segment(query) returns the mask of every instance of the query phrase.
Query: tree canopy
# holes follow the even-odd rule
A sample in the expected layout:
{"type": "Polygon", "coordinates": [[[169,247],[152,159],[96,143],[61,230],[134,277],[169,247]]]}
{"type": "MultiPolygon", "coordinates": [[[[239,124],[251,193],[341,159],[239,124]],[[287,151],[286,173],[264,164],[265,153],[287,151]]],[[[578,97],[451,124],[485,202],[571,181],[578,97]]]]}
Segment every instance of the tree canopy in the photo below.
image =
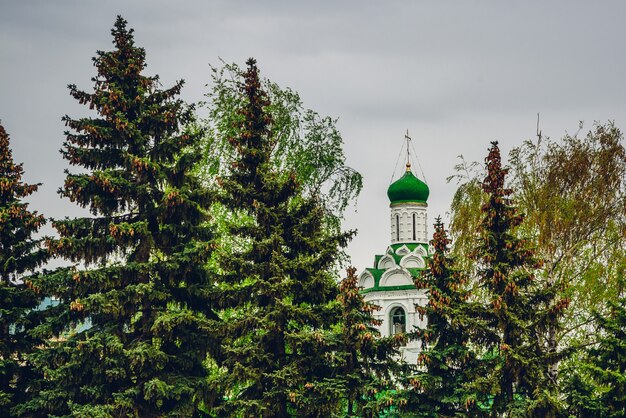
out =
{"type": "Polygon", "coordinates": [[[50,308],[49,339],[45,347],[32,353],[32,360],[43,373],[43,377],[32,384],[34,399],[20,407],[20,413],[27,415],[129,416],[192,415],[207,397],[206,356],[213,346],[212,322],[215,318],[210,295],[213,284],[205,268],[212,247],[204,213],[211,196],[191,172],[198,158],[197,146],[199,138],[182,128],[193,119],[193,110],[176,98],[182,87],[182,81],[165,90],[160,89],[157,77],[144,76],[145,51],[135,45],[133,35],[125,20],[118,16],[112,31],[114,50],[105,52],[99,51],[93,61],[97,70],[93,92],[85,92],[72,85],[68,87],[73,98],[95,110],[96,117],[63,118],[69,129],[62,151],[63,157],[80,170],[76,174],[68,171],[60,194],[90,211],[93,216],[53,221],[59,238],[46,240],[51,253],[77,263],[41,277],[36,283],[59,302],[50,308]]]}
{"type": "Polygon", "coordinates": [[[209,115],[198,120],[198,108],[181,100],[182,80],[164,89],[157,76],[145,75],[146,52],[135,44],[133,31],[119,15],[112,30],[113,50],[96,52],[92,91],[69,85],[70,96],[90,108],[83,117],[62,117],[68,129],[60,154],[70,165],[58,194],[84,209],[84,216],[51,220],[57,236],[41,237],[44,216],[29,209],[27,201],[40,185],[25,183],[23,166],[14,162],[8,133],[0,128],[0,416],[112,417],[211,416],[215,417],[462,416],[620,417],[626,415],[626,152],[621,131],[612,123],[596,123],[585,136],[567,134],[557,141],[539,136],[512,149],[506,164],[497,142],[492,142],[484,165],[463,162],[456,167],[459,186],[451,205],[450,234],[437,217],[425,269],[410,268],[418,292],[403,285],[361,291],[355,267],[340,281],[338,271],[353,233],[340,228],[344,210],[358,197],[362,176],[347,165],[337,121],[305,108],[296,92],[261,77],[255,59],[249,59],[243,69],[232,63],[212,70],[212,86],[203,108],[209,115]],[[418,315],[426,326],[382,338],[381,324],[393,325],[395,305],[382,321],[368,296],[381,291],[403,302],[418,293],[408,315],[418,315]],[[405,364],[400,347],[412,339],[422,342],[417,364],[405,364]],[[50,256],[67,261],[63,267],[46,270],[50,256]]]}
{"type": "MultiPolygon", "coordinates": [[[[298,93],[290,88],[283,88],[268,79],[261,79],[260,83],[268,99],[266,110],[272,121],[266,133],[272,142],[271,163],[276,170],[294,175],[304,196],[318,198],[327,215],[327,222],[337,229],[346,207],[355,204],[362,187],[362,175],[346,164],[341,133],[337,127],[337,120],[304,107],[298,93]]],[[[204,159],[202,167],[203,178],[210,183],[218,175],[222,175],[231,169],[224,163],[231,160],[237,154],[229,138],[237,135],[236,129],[242,118],[238,108],[246,98],[237,83],[245,72],[235,63],[211,68],[211,89],[204,104],[209,116],[200,122],[205,132],[204,141],[204,159]]]]}
{"type": "Polygon", "coordinates": [[[29,332],[41,321],[40,315],[35,311],[44,297],[32,283],[29,276],[48,259],[47,251],[41,245],[43,239],[34,236],[45,222],[44,216],[30,210],[24,199],[38,190],[39,185],[25,183],[22,178],[24,171],[22,165],[14,162],[11,149],[9,135],[0,123],[0,249],[0,327],[0,416],[11,416],[11,407],[28,399],[30,395],[29,384],[34,372],[26,357],[43,341],[29,332]]]}
{"type": "MultiPolygon", "coordinates": [[[[624,222],[626,179],[625,153],[622,133],[610,122],[605,124],[598,123],[584,136],[566,134],[560,141],[539,136],[536,141],[527,141],[512,150],[510,156],[510,171],[508,184],[518,208],[525,216],[519,230],[533,245],[542,263],[534,271],[536,285],[543,289],[543,301],[535,307],[542,312],[537,336],[548,370],[540,403],[553,409],[569,407],[561,396],[565,377],[560,375],[559,369],[574,370],[580,355],[570,356],[589,344],[589,336],[598,334],[598,312],[608,312],[608,302],[614,301],[621,290],[621,279],[624,266],[624,222]]],[[[455,240],[454,250],[470,270],[476,261],[470,258],[476,230],[481,223],[480,207],[485,204],[485,196],[480,189],[480,172],[475,164],[463,162],[457,166],[456,178],[462,180],[452,203],[451,231],[455,240]]]]}
{"type": "Polygon", "coordinates": [[[428,300],[426,306],[415,306],[421,318],[427,318],[426,328],[414,330],[412,337],[421,340],[422,350],[418,359],[420,370],[406,378],[408,388],[407,395],[408,401],[405,410],[417,417],[451,417],[463,414],[476,407],[470,402],[474,397],[470,389],[464,386],[470,379],[470,372],[475,362],[474,355],[468,345],[470,337],[469,328],[471,319],[466,301],[470,295],[467,288],[468,278],[466,273],[457,267],[455,257],[449,253],[451,241],[440,217],[435,220],[432,244],[434,250],[428,263],[428,270],[415,280],[416,287],[427,290],[428,300]]]}
{"type": "Polygon", "coordinates": [[[235,244],[220,255],[220,308],[227,310],[221,329],[223,354],[217,363],[226,371],[215,383],[226,392],[223,404],[217,407],[218,414],[239,414],[259,416],[286,417],[291,415],[314,416],[328,416],[337,409],[339,396],[332,382],[333,368],[329,358],[331,354],[331,327],[338,321],[337,286],[332,273],[340,249],[346,245],[352,233],[337,233],[325,226],[325,211],[316,195],[305,194],[294,172],[276,168],[274,150],[278,140],[272,133],[273,119],[268,109],[271,102],[262,87],[255,59],[249,59],[239,87],[246,99],[238,103],[238,117],[228,141],[236,152],[229,164],[230,170],[218,179],[222,192],[220,201],[233,216],[229,229],[235,244]]]}

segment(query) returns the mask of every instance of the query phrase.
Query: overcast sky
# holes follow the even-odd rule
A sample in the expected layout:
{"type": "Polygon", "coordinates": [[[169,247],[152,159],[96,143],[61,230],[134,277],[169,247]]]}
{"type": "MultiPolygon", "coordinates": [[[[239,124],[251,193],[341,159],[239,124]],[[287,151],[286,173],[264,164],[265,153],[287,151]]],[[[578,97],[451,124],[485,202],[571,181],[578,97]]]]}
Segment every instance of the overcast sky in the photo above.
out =
{"type": "Polygon", "coordinates": [[[383,252],[389,242],[389,209],[386,194],[406,129],[411,135],[430,189],[429,220],[440,214],[445,217],[456,185],[445,183],[461,153],[469,160],[483,160],[491,140],[500,140],[504,152],[535,135],[536,115],[540,112],[542,133],[553,138],[575,132],[581,119],[589,129],[594,121],[613,120],[623,132],[626,128],[626,3],[622,1],[449,1],[176,1],[0,0],[0,120],[11,136],[15,160],[24,163],[27,181],[45,183],[30,205],[50,218],[81,213],[70,203],[60,199],[55,191],[62,185],[64,164],[58,151],[64,141],[62,115],[80,116],[86,110],[69,96],[66,85],[72,83],[89,90],[95,71],[91,59],[97,51],[112,48],[110,30],[118,13],[135,29],[136,43],[147,50],[148,74],[159,74],[165,88],[180,78],[187,80],[182,97],[189,101],[202,100],[210,81],[209,64],[219,65],[219,59],[243,64],[250,55],[257,59],[262,76],[299,92],[306,107],[339,119],[349,165],[364,174],[364,188],[356,207],[348,211],[345,227],[358,229],[359,234],[348,249],[358,270],[371,266],[374,254],[383,252]]]}

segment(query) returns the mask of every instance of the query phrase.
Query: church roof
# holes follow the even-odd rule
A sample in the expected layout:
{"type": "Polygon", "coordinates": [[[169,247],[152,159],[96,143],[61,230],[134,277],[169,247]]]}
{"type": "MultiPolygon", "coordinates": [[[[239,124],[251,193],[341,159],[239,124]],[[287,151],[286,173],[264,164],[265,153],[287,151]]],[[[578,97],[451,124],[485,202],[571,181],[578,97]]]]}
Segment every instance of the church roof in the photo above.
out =
{"type": "Polygon", "coordinates": [[[392,204],[396,203],[417,202],[426,203],[429,196],[429,189],[427,185],[413,174],[410,169],[410,166],[407,166],[407,170],[403,176],[389,186],[387,193],[389,199],[392,204]]]}
{"type": "MultiPolygon", "coordinates": [[[[388,269],[366,268],[366,270],[371,274],[374,279],[373,287],[366,288],[361,290],[362,294],[373,292],[384,291],[407,290],[415,290],[416,288],[414,284],[403,285],[389,286],[381,286],[380,282],[383,275],[388,269]]],[[[412,278],[418,277],[423,273],[424,269],[414,268],[408,268],[406,269],[412,278]]]]}

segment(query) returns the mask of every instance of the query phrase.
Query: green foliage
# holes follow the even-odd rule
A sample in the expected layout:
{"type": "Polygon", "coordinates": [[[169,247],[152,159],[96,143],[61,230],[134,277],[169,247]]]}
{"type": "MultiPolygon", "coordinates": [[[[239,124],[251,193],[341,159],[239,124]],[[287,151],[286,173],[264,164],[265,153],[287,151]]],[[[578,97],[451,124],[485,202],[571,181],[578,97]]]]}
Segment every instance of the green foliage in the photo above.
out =
{"type": "Polygon", "coordinates": [[[572,416],[581,417],[621,417],[626,416],[626,298],[623,293],[616,301],[608,301],[608,311],[604,314],[594,312],[598,329],[593,342],[580,357],[577,366],[566,380],[565,392],[572,416]]]}
{"type": "Polygon", "coordinates": [[[474,406],[469,400],[473,399],[473,394],[467,392],[466,386],[469,381],[468,373],[472,368],[476,360],[468,345],[470,333],[467,300],[469,296],[467,289],[468,278],[463,271],[457,268],[455,258],[449,254],[449,246],[451,242],[440,218],[437,218],[432,243],[434,249],[427,273],[416,279],[416,287],[427,290],[428,300],[427,306],[415,306],[421,318],[427,317],[427,326],[423,329],[416,329],[412,338],[421,339],[423,351],[419,355],[418,372],[408,378],[408,386],[412,389],[407,392],[408,402],[406,408],[413,416],[432,417],[450,417],[465,414],[474,406]]]}
{"type": "Polygon", "coordinates": [[[476,232],[482,220],[481,208],[485,201],[485,195],[481,187],[482,180],[484,173],[481,166],[476,162],[469,163],[460,155],[460,161],[455,167],[456,174],[448,177],[447,182],[456,181],[458,185],[451,203],[450,234],[454,243],[453,252],[458,255],[457,260],[460,267],[468,271],[472,269],[474,264],[471,254],[475,248],[477,237],[476,232]]]}
{"type": "Polygon", "coordinates": [[[572,306],[566,318],[567,328],[575,331],[569,335],[557,335],[555,339],[576,338],[580,328],[583,340],[586,335],[585,326],[592,318],[591,311],[608,300],[614,300],[617,296],[619,271],[624,269],[625,260],[626,235],[622,234],[626,227],[626,151],[623,145],[623,135],[612,123],[598,124],[583,138],[567,135],[558,142],[542,138],[536,142],[526,141],[521,147],[511,150],[511,161],[513,172],[513,185],[518,191],[516,199],[527,214],[526,228],[529,236],[534,236],[540,256],[546,261],[543,271],[544,279],[563,289],[572,306]]]}
{"type": "Polygon", "coordinates": [[[17,411],[26,416],[58,415],[97,416],[192,416],[201,402],[210,403],[203,363],[213,344],[212,282],[204,267],[211,253],[211,235],[206,226],[205,209],[211,201],[208,193],[191,173],[198,159],[198,137],[181,129],[193,120],[192,110],[176,97],[182,88],[182,81],[167,90],[160,90],[158,78],[141,75],[145,67],[145,51],[134,44],[133,31],[126,28],[126,21],[119,16],[112,30],[115,49],[109,52],[98,52],[93,61],[97,71],[93,93],[83,92],[73,85],[69,86],[71,96],[97,112],[97,117],[63,118],[69,130],[61,153],[72,165],[80,167],[79,174],[68,173],[60,194],[90,211],[93,216],[55,221],[54,225],[60,237],[46,242],[51,253],[78,263],[39,278],[35,283],[55,296],[59,303],[46,309],[47,321],[35,331],[41,335],[53,335],[45,347],[32,354],[32,360],[45,375],[29,389],[36,395],[33,400],[18,406],[17,411]]]}
{"type": "Polygon", "coordinates": [[[364,301],[352,267],[338,288],[334,276],[351,233],[341,232],[340,222],[347,206],[356,200],[362,186],[362,176],[346,164],[336,120],[304,108],[297,92],[260,78],[253,58],[244,70],[231,63],[213,69],[207,120],[196,121],[193,109],[178,99],[183,82],[162,90],[158,77],[145,76],[145,50],[134,45],[133,32],[119,16],[112,31],[115,50],[96,54],[93,93],[69,86],[71,96],[97,113],[94,117],[63,118],[69,128],[61,154],[78,172],[68,172],[59,194],[91,212],[90,216],[54,221],[59,238],[33,238],[45,221],[23,201],[39,187],[22,182],[23,168],[13,162],[7,133],[0,124],[0,406],[0,416],[259,416],[263,417],[396,416],[563,416],[590,417],[626,416],[626,298],[624,292],[626,265],[626,154],[622,134],[613,123],[598,124],[583,138],[567,135],[558,142],[540,137],[511,150],[509,184],[497,144],[492,142],[485,173],[464,161],[456,167],[459,187],[453,199],[451,228],[455,255],[449,253],[450,240],[439,218],[436,223],[429,272],[415,282],[429,294],[428,305],[415,307],[428,326],[410,333],[381,339],[373,313],[378,308],[364,301]],[[421,339],[423,349],[416,369],[397,362],[398,348],[408,338],[421,339]],[[75,264],[40,274],[34,273],[52,254],[75,264]]]}
{"type": "MultiPolygon", "coordinates": [[[[589,322],[593,308],[615,298],[619,287],[617,279],[624,265],[626,244],[623,232],[626,226],[626,152],[623,146],[623,136],[613,123],[598,124],[583,137],[568,135],[557,141],[546,138],[526,142],[511,151],[510,158],[511,168],[510,183],[520,210],[526,214],[525,222],[521,227],[525,235],[533,238],[539,257],[546,261],[538,275],[538,279],[549,283],[571,300],[571,309],[566,312],[565,321],[570,335],[556,335],[557,340],[575,338],[579,328],[583,338],[586,333],[584,326],[589,322]]],[[[451,228],[455,239],[455,253],[466,255],[471,252],[473,231],[478,227],[480,208],[479,172],[474,170],[475,166],[463,162],[456,167],[460,184],[453,202],[451,228]]]]}
{"type": "MultiPolygon", "coordinates": [[[[346,165],[343,150],[343,140],[336,126],[336,119],[321,116],[315,111],[304,108],[298,93],[288,88],[283,88],[266,79],[260,82],[269,99],[265,110],[272,120],[267,133],[272,142],[270,163],[277,172],[293,173],[304,196],[318,198],[326,211],[327,221],[338,233],[342,216],[347,206],[355,203],[362,186],[362,175],[346,165]]],[[[212,88],[207,97],[208,118],[201,122],[206,133],[204,151],[203,178],[211,183],[216,175],[223,175],[229,172],[230,168],[225,162],[235,158],[236,151],[229,139],[238,136],[237,127],[242,121],[242,116],[238,109],[248,98],[238,86],[239,79],[243,76],[243,71],[235,64],[226,64],[219,68],[212,68],[212,88]]]]}
{"type": "Polygon", "coordinates": [[[371,417],[383,416],[401,398],[393,396],[392,392],[395,386],[392,380],[401,373],[402,366],[396,359],[399,354],[398,347],[406,342],[406,337],[400,334],[390,337],[381,337],[377,327],[381,325],[382,321],[375,319],[373,314],[381,308],[365,301],[358,285],[355,267],[349,267],[347,271],[347,276],[341,281],[338,299],[341,305],[341,320],[338,335],[340,340],[336,352],[338,359],[338,379],[345,385],[346,416],[371,417]]]}
{"type": "Polygon", "coordinates": [[[278,139],[273,133],[273,118],[269,111],[270,101],[260,82],[255,60],[250,59],[242,81],[237,80],[240,92],[246,99],[237,103],[236,118],[228,140],[235,153],[227,166],[231,168],[217,180],[222,190],[221,203],[232,214],[228,229],[236,244],[220,253],[219,264],[221,271],[219,301],[226,313],[220,332],[222,336],[222,353],[217,362],[223,373],[211,382],[226,394],[224,400],[214,411],[218,416],[330,416],[339,406],[341,387],[334,378],[332,326],[338,321],[337,287],[331,271],[339,252],[352,234],[338,234],[325,227],[325,210],[317,198],[304,194],[294,173],[277,169],[274,152],[278,139]]]}
{"type": "Polygon", "coordinates": [[[2,250],[0,254],[0,416],[7,417],[12,416],[10,410],[13,405],[25,401],[30,395],[28,388],[29,382],[33,377],[32,367],[26,360],[27,355],[34,350],[41,340],[29,332],[40,322],[40,316],[36,309],[44,297],[33,284],[27,276],[47,260],[47,253],[41,246],[41,239],[34,239],[33,236],[45,222],[44,216],[28,210],[28,204],[22,200],[36,191],[39,185],[35,184],[27,184],[22,181],[23,171],[22,165],[14,163],[10,146],[9,136],[0,123],[0,246],[2,250]]]}
{"type": "MultiPolygon", "coordinates": [[[[510,155],[511,173],[509,180],[517,206],[527,215],[519,228],[520,233],[532,240],[538,255],[544,262],[535,272],[535,284],[545,294],[538,310],[541,315],[537,337],[547,358],[549,395],[543,394],[545,402],[554,404],[562,402],[554,388],[559,379],[559,363],[565,359],[569,376],[576,369],[576,362],[566,360],[579,345],[587,343],[589,334],[595,332],[593,310],[605,311],[607,301],[615,300],[620,290],[620,279],[624,274],[626,263],[626,216],[626,152],[623,146],[623,136],[613,123],[597,124],[583,137],[568,135],[557,141],[541,137],[536,141],[526,141],[519,147],[513,149],[510,155]]],[[[463,161],[457,168],[456,178],[461,182],[452,204],[451,230],[455,239],[454,251],[470,268],[475,232],[480,222],[480,208],[485,196],[479,188],[481,175],[476,166],[463,161]]],[[[485,296],[474,286],[472,291],[479,299],[485,296]]]]}
{"type": "Polygon", "coordinates": [[[519,413],[528,407],[534,415],[555,416],[555,405],[545,404],[546,399],[536,402],[544,389],[550,389],[550,382],[547,376],[551,358],[543,351],[539,341],[539,334],[548,318],[559,315],[560,310],[550,310],[546,315],[543,309],[553,296],[552,292],[536,284],[534,271],[541,266],[529,242],[516,236],[524,218],[513,204],[511,197],[512,190],[505,187],[505,177],[508,170],[502,167],[500,153],[497,142],[493,142],[486,160],[487,174],[481,185],[486,197],[486,203],[482,206],[483,218],[478,230],[479,240],[473,255],[478,264],[478,280],[487,295],[487,300],[478,302],[472,310],[476,320],[472,332],[475,344],[485,350],[480,363],[473,371],[474,385],[481,394],[476,400],[483,405],[489,405],[492,414],[519,413]]]}
{"type": "MultiPolygon", "coordinates": [[[[538,276],[554,294],[549,310],[555,311],[566,305],[570,307],[560,319],[551,318],[541,339],[544,343],[544,349],[552,353],[553,363],[550,367],[550,381],[558,381],[558,361],[572,353],[580,344],[588,341],[589,331],[595,329],[596,316],[592,313],[598,309],[603,311],[607,301],[615,300],[620,288],[619,281],[625,266],[626,225],[626,151],[622,145],[623,135],[612,123],[598,124],[583,138],[567,135],[558,142],[540,137],[536,142],[528,141],[511,152],[511,161],[514,174],[513,186],[519,189],[518,200],[528,214],[526,234],[534,237],[539,253],[546,262],[538,276]]],[[[574,363],[570,361],[569,371],[574,363]]]]}

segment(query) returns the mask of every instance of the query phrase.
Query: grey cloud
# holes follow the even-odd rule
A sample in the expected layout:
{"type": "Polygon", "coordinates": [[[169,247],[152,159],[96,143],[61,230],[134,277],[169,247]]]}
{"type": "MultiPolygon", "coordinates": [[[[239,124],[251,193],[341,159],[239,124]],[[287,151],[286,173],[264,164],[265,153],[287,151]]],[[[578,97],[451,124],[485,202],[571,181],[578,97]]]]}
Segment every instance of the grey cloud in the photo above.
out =
{"type": "Polygon", "coordinates": [[[412,132],[431,191],[429,219],[446,212],[455,186],[444,183],[460,153],[482,162],[489,140],[499,139],[505,150],[534,135],[536,112],[541,112],[543,133],[556,137],[576,129],[579,118],[586,121],[614,119],[619,127],[626,128],[626,81],[625,27],[626,3],[615,0],[595,4],[585,1],[520,2],[360,1],[184,1],[175,3],[163,0],[90,2],[71,0],[61,2],[0,0],[0,118],[12,137],[15,159],[24,162],[28,181],[44,182],[41,192],[32,199],[32,206],[50,216],[72,215],[81,211],[55,194],[62,181],[65,164],[58,153],[63,140],[62,114],[81,115],[87,111],[70,98],[65,87],[69,82],[90,90],[95,71],[90,60],[96,50],[111,48],[110,29],[117,14],[122,14],[136,31],[136,42],[147,49],[148,73],[160,75],[164,86],[185,78],[184,98],[193,102],[202,99],[210,80],[208,64],[219,64],[218,57],[241,63],[249,56],[257,57],[263,75],[300,93],[305,105],[325,115],[339,117],[349,163],[364,173],[366,182],[357,213],[348,212],[346,226],[361,231],[348,250],[359,269],[369,264],[374,253],[383,250],[389,240],[388,207],[385,193],[406,128],[412,132]]]}

